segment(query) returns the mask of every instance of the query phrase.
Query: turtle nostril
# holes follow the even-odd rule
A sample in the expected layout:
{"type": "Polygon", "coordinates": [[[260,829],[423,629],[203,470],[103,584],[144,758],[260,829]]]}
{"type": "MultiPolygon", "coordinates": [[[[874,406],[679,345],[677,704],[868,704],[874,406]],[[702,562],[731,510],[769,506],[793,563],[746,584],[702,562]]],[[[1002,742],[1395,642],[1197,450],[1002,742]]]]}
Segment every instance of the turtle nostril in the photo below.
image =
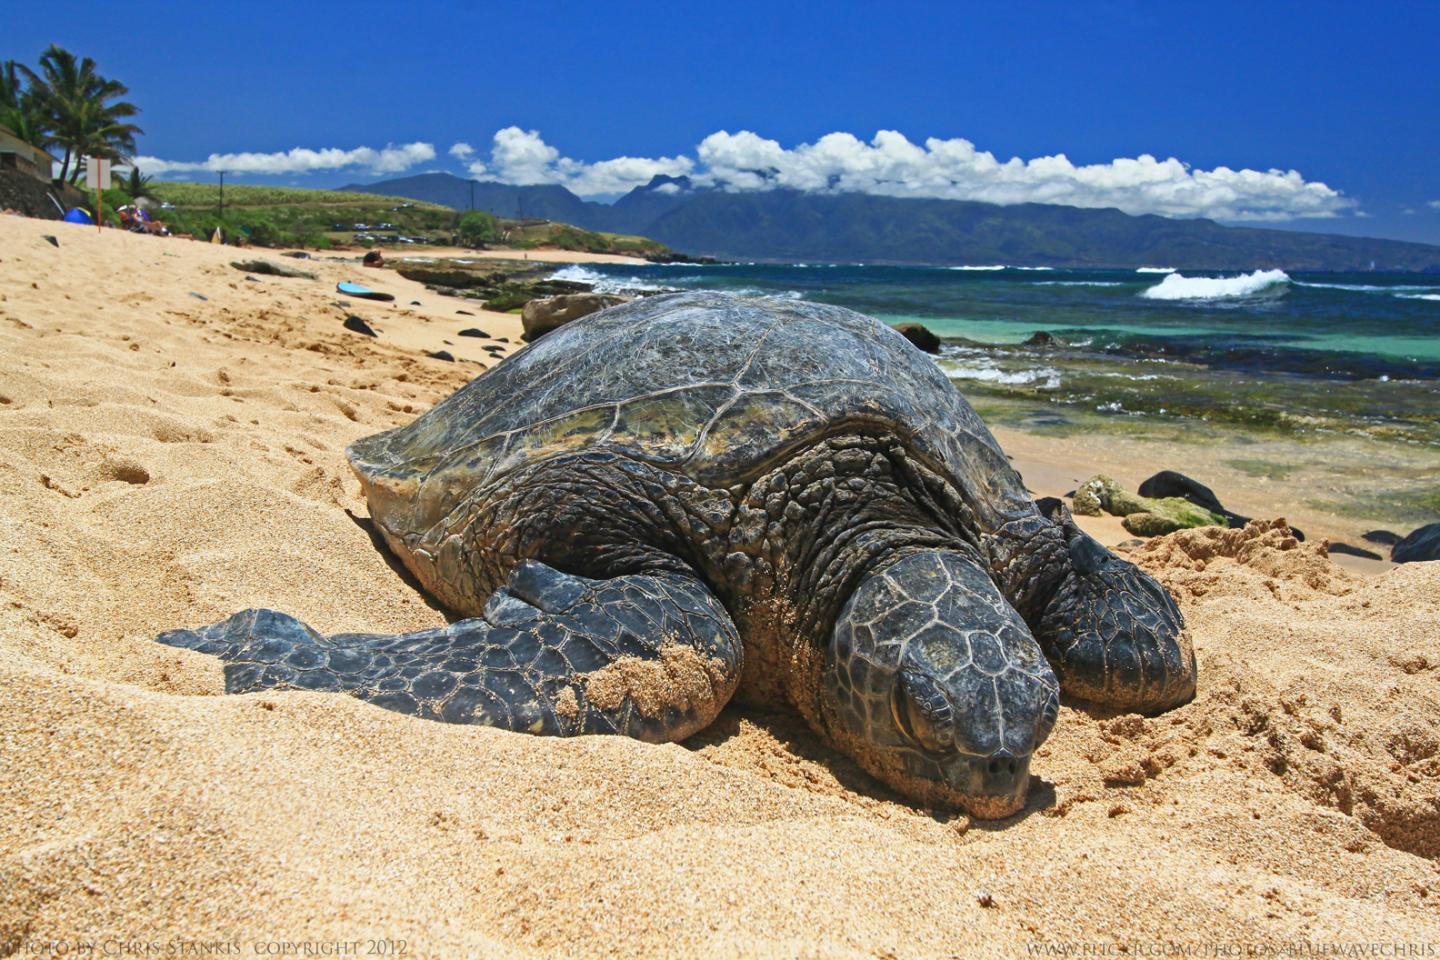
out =
{"type": "Polygon", "coordinates": [[[1018,768],[1018,764],[1016,760],[1012,758],[1008,762],[1007,766],[1009,771],[1012,775],[1016,773],[1018,768]]]}
{"type": "Polygon", "coordinates": [[[991,774],[998,773],[1000,769],[1000,760],[992,758],[989,762],[988,769],[991,774]]]}

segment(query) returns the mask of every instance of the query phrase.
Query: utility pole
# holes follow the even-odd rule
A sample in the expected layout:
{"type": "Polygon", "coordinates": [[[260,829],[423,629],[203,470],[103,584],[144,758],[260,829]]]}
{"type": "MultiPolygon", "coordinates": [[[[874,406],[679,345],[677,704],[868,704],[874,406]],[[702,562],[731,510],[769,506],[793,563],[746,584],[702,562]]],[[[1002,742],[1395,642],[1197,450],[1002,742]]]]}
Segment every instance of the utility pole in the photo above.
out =
{"type": "Polygon", "coordinates": [[[474,194],[476,182],[473,178],[469,182],[469,194],[470,192],[469,208],[472,212],[475,208],[474,201],[474,194]]]}
{"type": "Polygon", "coordinates": [[[219,218],[223,220],[223,190],[225,173],[223,170],[219,172],[219,205],[218,214],[219,218]]]}

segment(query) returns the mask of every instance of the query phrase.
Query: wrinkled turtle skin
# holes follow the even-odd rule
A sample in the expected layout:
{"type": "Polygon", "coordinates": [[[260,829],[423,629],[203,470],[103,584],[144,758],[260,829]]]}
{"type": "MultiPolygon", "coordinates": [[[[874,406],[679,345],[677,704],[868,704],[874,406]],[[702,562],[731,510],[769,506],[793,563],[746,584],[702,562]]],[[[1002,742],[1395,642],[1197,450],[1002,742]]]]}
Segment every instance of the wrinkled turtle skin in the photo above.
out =
{"type": "Polygon", "coordinates": [[[1058,503],[1041,513],[983,423],[931,360],[883,323],[839,307],[688,292],[639,300],[568,324],[488,371],[412,423],[357,441],[348,452],[385,541],[431,594],[465,619],[443,628],[396,636],[348,634],[326,637],[274,611],[246,611],[211,627],[162,633],[161,641],[222,656],[230,692],[277,687],[346,691],[385,707],[425,717],[548,734],[619,733],[654,741],[681,739],[709,724],[730,697],[797,709],[812,727],[885,783],[920,803],[1003,817],[1024,806],[1031,755],[1053,727],[1061,693],[1140,712],[1164,710],[1193,696],[1196,665],[1181,616],[1163,587],[1083,534],[1058,503]]]}

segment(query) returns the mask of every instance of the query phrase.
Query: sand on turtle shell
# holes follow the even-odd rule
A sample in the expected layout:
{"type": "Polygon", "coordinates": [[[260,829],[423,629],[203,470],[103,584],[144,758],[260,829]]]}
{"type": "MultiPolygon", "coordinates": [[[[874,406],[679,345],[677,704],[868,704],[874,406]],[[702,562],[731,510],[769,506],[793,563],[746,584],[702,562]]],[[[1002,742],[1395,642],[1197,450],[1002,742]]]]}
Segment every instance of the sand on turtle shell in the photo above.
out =
{"type": "Polygon", "coordinates": [[[231,943],[248,956],[403,940],[406,956],[1031,956],[1052,946],[1115,955],[1163,945],[1432,944],[1440,940],[1440,564],[1409,564],[1374,578],[1351,577],[1277,526],[1172,535],[1132,554],[1174,591],[1190,623],[1200,669],[1196,701],[1163,716],[1115,715],[1069,703],[1037,758],[1027,810],[999,824],[928,812],[904,804],[788,716],[728,710],[681,746],[601,737],[558,740],[415,720],[342,696],[293,692],[226,697],[218,661],[152,642],[158,630],[212,622],[250,605],[280,608],[324,631],[418,629],[444,620],[373,544],[359,487],[342,459],[346,442],[407,420],[465,382],[476,368],[434,360],[388,336],[450,332],[447,309],[355,306],[382,331],[377,341],[344,331],[332,286],[355,271],[320,261],[320,280],[243,281],[223,248],[0,217],[0,955],[52,956],[79,943],[231,943]]]}

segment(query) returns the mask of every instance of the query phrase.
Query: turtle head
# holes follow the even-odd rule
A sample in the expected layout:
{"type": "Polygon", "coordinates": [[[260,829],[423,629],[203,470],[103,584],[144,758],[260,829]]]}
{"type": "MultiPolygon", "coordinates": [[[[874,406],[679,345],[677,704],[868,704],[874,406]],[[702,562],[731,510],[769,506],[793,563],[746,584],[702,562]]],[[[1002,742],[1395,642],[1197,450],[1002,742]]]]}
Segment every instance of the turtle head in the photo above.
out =
{"type": "Polygon", "coordinates": [[[979,817],[1004,817],[1022,808],[1028,787],[1030,757],[1055,725],[1060,693],[1056,678],[1025,623],[1000,594],[984,570],[973,558],[952,550],[911,553],[864,576],[840,613],[824,658],[819,708],[832,735],[865,769],[915,801],[931,806],[962,807],[979,817]]]}

